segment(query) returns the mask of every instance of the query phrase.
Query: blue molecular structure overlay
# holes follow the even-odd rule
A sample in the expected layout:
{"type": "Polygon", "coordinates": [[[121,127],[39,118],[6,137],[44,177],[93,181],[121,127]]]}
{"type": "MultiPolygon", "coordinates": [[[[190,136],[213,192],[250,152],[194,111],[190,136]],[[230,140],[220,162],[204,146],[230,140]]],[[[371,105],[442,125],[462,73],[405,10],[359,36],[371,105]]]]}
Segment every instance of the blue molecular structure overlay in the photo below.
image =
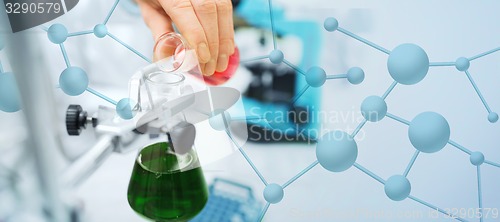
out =
{"type": "MultiPolygon", "coordinates": [[[[390,75],[394,81],[382,95],[371,95],[364,99],[361,105],[361,113],[364,119],[351,133],[340,131],[331,131],[317,138],[316,151],[317,159],[300,172],[283,184],[269,183],[263,176],[246,153],[229,132],[228,127],[230,121],[235,121],[257,119],[267,119],[263,117],[253,116],[231,118],[227,112],[210,118],[210,125],[218,130],[224,130],[265,186],[263,196],[267,203],[261,213],[259,221],[263,219],[270,205],[279,203],[284,197],[286,188],[318,164],[326,170],[333,172],[341,172],[354,167],[383,185],[383,190],[388,198],[394,201],[409,199],[439,212],[460,221],[467,221],[415,196],[411,195],[411,182],[407,177],[420,153],[437,153],[448,144],[458,149],[470,157],[470,163],[477,169],[478,199],[478,205],[482,216],[481,167],[486,164],[500,169],[500,164],[490,161],[481,152],[470,150],[451,139],[450,126],[446,119],[438,113],[432,112],[420,113],[410,121],[388,112],[388,105],[385,100],[398,85],[410,85],[417,84],[425,78],[430,68],[441,66],[454,66],[459,72],[463,72],[471,84],[488,113],[487,120],[492,123],[496,123],[499,118],[498,114],[491,109],[475,82],[471,73],[468,71],[472,61],[499,51],[500,47],[487,51],[471,57],[460,57],[454,61],[448,62],[431,62],[425,50],[418,45],[407,43],[395,47],[392,51],[367,40],[341,27],[338,20],[334,18],[327,18],[323,25],[326,32],[337,32],[363,43],[383,53],[388,55],[387,68],[390,75]],[[358,154],[358,148],[355,137],[368,122],[377,122],[387,117],[402,124],[408,126],[408,137],[415,150],[414,154],[407,166],[400,175],[394,175],[386,179],[382,178],[356,162],[358,154]]],[[[53,43],[59,45],[66,65],[59,78],[59,85],[62,91],[71,96],[75,96],[88,92],[114,105],[118,115],[124,119],[131,119],[135,114],[132,110],[134,102],[127,98],[116,101],[90,88],[87,73],[80,67],[72,66],[65,50],[64,43],[68,38],[73,37],[92,34],[98,38],[109,37],[149,63],[152,61],[116,37],[106,26],[120,0],[116,0],[103,22],[94,26],[92,30],[69,33],[63,24],[54,24],[44,29],[47,33],[48,39],[53,43]]],[[[322,68],[315,66],[304,71],[290,63],[282,51],[278,49],[272,6],[272,0],[268,0],[274,48],[268,55],[247,59],[241,59],[241,63],[267,59],[274,64],[284,63],[299,74],[303,75],[307,83],[292,100],[293,104],[311,87],[315,88],[322,87],[327,80],[338,80],[345,79],[353,85],[362,83],[365,77],[365,72],[360,67],[352,67],[346,73],[330,75],[322,68]]],[[[19,96],[12,73],[4,73],[0,62],[0,110],[7,112],[14,112],[20,110],[19,96]]],[[[0,51],[4,45],[0,41],[0,51]]],[[[277,128],[282,127],[269,124],[277,128]]],[[[484,221],[481,215],[480,222],[484,221]]]]}
{"type": "MultiPolygon", "coordinates": [[[[482,213],[481,166],[485,164],[500,168],[500,164],[487,160],[481,152],[472,151],[450,139],[450,127],[446,119],[440,114],[433,112],[425,112],[418,115],[411,121],[406,120],[388,112],[388,106],[385,100],[397,85],[411,85],[416,84],[423,80],[431,67],[442,66],[454,66],[459,72],[464,72],[488,113],[487,120],[492,123],[496,123],[499,118],[498,114],[492,111],[479,89],[468,70],[472,61],[496,52],[500,51],[500,47],[471,57],[461,57],[453,62],[430,62],[427,53],[420,46],[408,43],[399,45],[391,51],[365,39],[339,26],[338,20],[331,17],[325,20],[323,25],[325,30],[329,32],[339,32],[363,43],[389,56],[387,62],[388,72],[394,81],[382,96],[373,95],[366,98],[361,105],[361,113],[364,119],[351,134],[341,131],[333,131],[326,133],[317,139],[316,150],[317,160],[283,184],[268,183],[250,159],[241,146],[238,145],[226,129],[228,135],[263,183],[265,187],[263,196],[267,203],[261,213],[260,220],[262,220],[271,204],[279,203],[284,198],[284,189],[310,170],[319,164],[325,169],[332,172],[342,172],[353,166],[384,186],[384,191],[388,198],[394,201],[401,201],[407,198],[459,221],[467,221],[440,208],[430,203],[411,195],[411,183],[407,177],[413,165],[421,152],[428,153],[438,152],[448,144],[470,156],[470,163],[477,168],[478,198],[481,222],[483,221],[482,213]],[[408,137],[415,150],[414,155],[401,175],[394,175],[385,180],[356,162],[358,151],[357,143],[354,138],[367,122],[377,122],[386,117],[408,126],[408,137]]],[[[365,77],[364,71],[358,67],[349,68],[347,74],[327,75],[324,69],[315,66],[306,71],[301,70],[287,61],[284,54],[277,47],[272,6],[272,0],[268,0],[273,38],[274,50],[267,56],[261,56],[241,61],[248,62],[265,59],[269,59],[271,63],[276,64],[284,63],[305,77],[307,85],[301,89],[293,100],[292,105],[311,87],[321,87],[327,80],[336,79],[347,79],[350,84],[361,84],[365,77]]],[[[247,119],[259,117],[247,117],[247,119]]]]}
{"type": "Polygon", "coordinates": [[[128,45],[110,32],[106,26],[118,4],[119,4],[120,0],[116,0],[103,22],[94,26],[93,30],[88,30],[71,33],[69,33],[66,27],[62,24],[53,24],[47,28],[43,27],[43,28],[47,33],[48,39],[53,43],[59,45],[67,68],[63,70],[59,78],[59,86],[64,93],[70,96],[78,96],[85,92],[90,93],[110,103],[116,107],[116,111],[119,116],[124,119],[131,119],[135,116],[136,112],[132,111],[135,106],[129,98],[122,98],[118,102],[89,87],[89,81],[87,73],[81,68],[76,66],[72,66],[69,58],[64,47],[64,43],[68,38],[73,37],[93,34],[96,38],[102,38],[109,37],[135,54],[144,60],[148,63],[152,63],[152,60],[142,54],[135,49],[128,45]]]}

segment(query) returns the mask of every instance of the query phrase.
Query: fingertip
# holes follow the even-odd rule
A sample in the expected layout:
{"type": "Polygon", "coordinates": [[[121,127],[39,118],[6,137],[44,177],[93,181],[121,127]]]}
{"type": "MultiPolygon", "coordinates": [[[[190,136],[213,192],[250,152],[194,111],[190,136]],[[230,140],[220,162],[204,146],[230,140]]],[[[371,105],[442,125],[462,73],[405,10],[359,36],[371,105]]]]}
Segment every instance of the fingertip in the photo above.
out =
{"type": "Polygon", "coordinates": [[[210,59],[210,61],[206,64],[205,68],[205,72],[204,74],[208,76],[209,76],[213,75],[216,69],[217,63],[218,62],[214,59],[210,59]]]}
{"type": "Polygon", "coordinates": [[[209,49],[206,43],[200,43],[197,48],[198,58],[199,56],[200,63],[205,63],[209,62],[209,61],[211,57],[209,49]]]}
{"type": "Polygon", "coordinates": [[[234,41],[235,40],[231,41],[231,43],[229,47],[231,48],[229,48],[230,54],[230,55],[234,54],[236,46],[235,45],[234,41]]]}
{"type": "Polygon", "coordinates": [[[230,55],[233,55],[235,52],[235,48],[234,44],[233,44],[230,50],[230,55]]]}
{"type": "Polygon", "coordinates": [[[206,75],[204,74],[205,72],[205,64],[201,63],[200,62],[199,68],[200,66],[200,71],[202,75],[206,75]]]}
{"type": "Polygon", "coordinates": [[[217,65],[216,70],[218,72],[222,72],[226,70],[227,69],[229,57],[225,54],[221,54],[218,59],[217,61],[217,65]]]}
{"type": "Polygon", "coordinates": [[[220,46],[219,54],[222,55],[222,54],[231,55],[234,53],[235,49],[234,41],[232,40],[221,40],[220,43],[221,43],[220,46]]]}

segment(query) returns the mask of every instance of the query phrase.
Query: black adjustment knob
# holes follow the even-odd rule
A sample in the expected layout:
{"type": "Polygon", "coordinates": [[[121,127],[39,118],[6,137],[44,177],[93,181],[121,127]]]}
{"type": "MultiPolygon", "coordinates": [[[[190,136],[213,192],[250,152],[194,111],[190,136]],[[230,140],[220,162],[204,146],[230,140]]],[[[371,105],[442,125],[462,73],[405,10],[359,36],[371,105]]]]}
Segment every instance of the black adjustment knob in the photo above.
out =
{"type": "Polygon", "coordinates": [[[68,134],[72,136],[76,136],[80,135],[82,128],[85,129],[87,120],[87,112],[83,110],[81,106],[79,105],[70,105],[67,110],[66,115],[66,127],[68,134]]]}

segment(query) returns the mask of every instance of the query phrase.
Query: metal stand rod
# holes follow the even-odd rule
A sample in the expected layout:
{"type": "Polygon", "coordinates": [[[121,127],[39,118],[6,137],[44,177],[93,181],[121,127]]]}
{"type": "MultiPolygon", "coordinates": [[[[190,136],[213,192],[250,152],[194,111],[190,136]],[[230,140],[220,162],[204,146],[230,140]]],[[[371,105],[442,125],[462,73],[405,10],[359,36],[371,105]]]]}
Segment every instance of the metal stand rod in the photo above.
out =
{"type": "MultiPolygon", "coordinates": [[[[35,170],[38,177],[38,182],[39,191],[44,199],[42,203],[44,208],[47,212],[47,217],[48,221],[61,222],[65,222],[69,221],[69,214],[61,199],[62,192],[59,182],[57,161],[60,156],[60,141],[58,140],[54,122],[56,122],[54,106],[54,99],[52,93],[53,86],[50,81],[50,77],[47,72],[47,68],[35,33],[27,31],[11,34],[7,34],[7,43],[6,47],[11,65],[16,78],[21,97],[23,110],[26,122],[26,128],[29,134],[27,142],[27,150],[34,154],[35,170]]],[[[6,16],[2,12],[2,16],[6,16]]]]}
{"type": "Polygon", "coordinates": [[[113,151],[115,147],[116,141],[115,136],[111,135],[103,135],[99,140],[90,150],[78,159],[64,172],[62,180],[63,185],[72,187],[77,185],[83,181],[95,171],[113,151]]]}

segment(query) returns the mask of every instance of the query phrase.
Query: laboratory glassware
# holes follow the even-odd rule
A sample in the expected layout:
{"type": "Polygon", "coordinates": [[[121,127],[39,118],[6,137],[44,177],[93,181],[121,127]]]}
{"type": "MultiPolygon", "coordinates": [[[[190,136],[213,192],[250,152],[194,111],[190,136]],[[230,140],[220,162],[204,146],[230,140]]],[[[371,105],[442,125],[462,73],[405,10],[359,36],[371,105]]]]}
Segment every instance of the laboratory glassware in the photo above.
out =
{"type": "MultiPolygon", "coordinates": [[[[141,149],[136,159],[130,181],[127,195],[129,204],[133,210],[145,217],[155,221],[186,221],[197,215],[204,207],[208,199],[208,190],[198,156],[194,147],[194,143],[196,128],[191,124],[187,122],[184,113],[180,112],[160,112],[148,123],[157,127],[157,135],[152,135],[153,139],[141,149]]],[[[191,81],[186,83],[186,79],[201,75],[196,54],[179,34],[167,33],[160,38],[155,48],[155,56],[164,57],[147,69],[143,69],[135,80],[137,84],[132,86],[139,87],[136,92],[140,92],[140,88],[144,84],[147,97],[141,107],[142,111],[146,111],[158,109],[164,111],[168,109],[171,102],[183,96],[193,94],[195,88],[203,89],[202,85],[194,86],[195,82],[191,81]],[[156,55],[160,50],[164,55],[156,55]]]]}
{"type": "Polygon", "coordinates": [[[195,149],[190,149],[187,153],[181,154],[177,153],[171,143],[163,141],[151,144],[144,147],[140,152],[135,163],[128,190],[128,201],[130,205],[136,212],[145,217],[155,221],[186,221],[196,216],[204,207],[208,199],[208,191],[204,176],[195,149]]]}
{"type": "MultiPolygon", "coordinates": [[[[180,41],[174,39],[173,40],[174,36],[179,36],[178,34],[170,33],[166,33],[159,37],[154,48],[154,59],[161,59],[173,55],[173,67],[165,67],[166,72],[167,71],[182,64],[183,63],[176,60],[184,60],[186,48],[185,46],[187,42],[180,36],[180,41]]],[[[240,59],[239,51],[236,46],[233,54],[229,56],[228,66],[225,71],[219,72],[216,71],[214,74],[209,76],[205,75],[195,75],[200,77],[209,85],[220,85],[226,83],[235,73],[239,65],[240,59]]],[[[194,59],[198,62],[197,58],[194,59]]]]}

